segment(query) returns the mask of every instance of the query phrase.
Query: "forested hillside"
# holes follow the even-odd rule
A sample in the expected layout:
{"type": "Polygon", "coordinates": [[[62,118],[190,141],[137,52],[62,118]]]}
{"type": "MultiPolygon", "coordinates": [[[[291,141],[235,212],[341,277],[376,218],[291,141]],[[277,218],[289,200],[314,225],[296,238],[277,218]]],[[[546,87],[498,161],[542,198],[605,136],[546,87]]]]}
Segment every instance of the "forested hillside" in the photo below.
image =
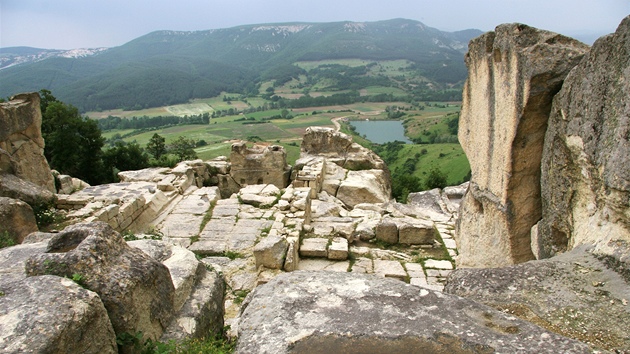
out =
{"type": "MultiPolygon", "coordinates": [[[[331,91],[357,90],[370,86],[396,87],[427,100],[426,94],[460,87],[466,75],[463,57],[469,39],[482,32],[473,30],[450,33],[428,27],[417,21],[397,19],[386,21],[363,23],[344,22],[330,23],[304,23],[252,25],[224,29],[192,32],[161,31],[148,34],[121,46],[96,52],[91,55],[70,57],[54,56],[43,60],[27,62],[0,70],[0,98],[27,91],[51,90],[61,99],[78,107],[82,112],[117,108],[134,109],[162,106],[185,102],[195,98],[213,97],[223,92],[232,92],[244,95],[265,94],[260,85],[270,81],[277,86],[298,78],[306,90],[325,81],[331,91]],[[296,63],[331,59],[356,59],[369,62],[351,70],[332,66],[308,71],[296,63]],[[401,75],[393,75],[373,70],[378,61],[402,60],[408,63],[401,75]]],[[[0,56],[15,61],[18,55],[5,47],[0,56]]]]}

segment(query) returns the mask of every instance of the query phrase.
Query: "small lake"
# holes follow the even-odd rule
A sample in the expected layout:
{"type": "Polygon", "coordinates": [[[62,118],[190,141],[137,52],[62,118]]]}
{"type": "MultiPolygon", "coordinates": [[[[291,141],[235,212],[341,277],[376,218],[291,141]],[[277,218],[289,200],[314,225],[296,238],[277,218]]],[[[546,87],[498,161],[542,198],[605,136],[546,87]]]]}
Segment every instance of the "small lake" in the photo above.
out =
{"type": "Polygon", "coordinates": [[[362,136],[365,135],[367,139],[375,143],[381,144],[398,140],[407,143],[413,143],[404,134],[404,128],[401,121],[393,121],[389,120],[387,121],[350,121],[349,123],[356,128],[356,132],[362,136]]]}

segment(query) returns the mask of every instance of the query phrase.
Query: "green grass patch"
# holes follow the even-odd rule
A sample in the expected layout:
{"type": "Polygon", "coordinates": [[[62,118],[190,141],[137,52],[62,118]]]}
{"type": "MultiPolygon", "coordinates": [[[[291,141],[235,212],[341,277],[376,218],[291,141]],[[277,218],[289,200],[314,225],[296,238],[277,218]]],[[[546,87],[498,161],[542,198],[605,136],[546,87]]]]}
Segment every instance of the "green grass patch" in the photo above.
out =
{"type": "Polygon", "coordinates": [[[414,157],[419,153],[419,157],[414,175],[424,181],[433,167],[439,169],[447,175],[447,185],[454,185],[458,184],[470,173],[470,165],[460,145],[455,143],[450,144],[406,144],[398,153],[398,160],[389,165],[390,170],[394,171],[398,168],[402,168],[402,166],[409,157],[414,157]]]}
{"type": "Polygon", "coordinates": [[[13,246],[16,244],[15,240],[12,238],[8,231],[2,231],[4,232],[0,232],[0,249],[8,247],[13,246]]]}

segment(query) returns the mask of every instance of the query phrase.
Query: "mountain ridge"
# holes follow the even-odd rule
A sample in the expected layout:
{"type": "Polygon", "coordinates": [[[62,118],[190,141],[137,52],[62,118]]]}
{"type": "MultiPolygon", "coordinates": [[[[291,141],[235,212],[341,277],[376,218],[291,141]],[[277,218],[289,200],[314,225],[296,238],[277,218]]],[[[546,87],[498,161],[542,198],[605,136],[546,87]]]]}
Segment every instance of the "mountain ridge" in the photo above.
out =
{"type": "MultiPolygon", "coordinates": [[[[26,91],[37,91],[44,88],[55,92],[57,97],[77,106],[82,110],[119,108],[125,105],[139,105],[145,107],[184,102],[193,98],[211,97],[225,91],[244,93],[255,92],[261,81],[274,78],[275,73],[299,61],[313,61],[333,59],[395,60],[404,59],[415,63],[418,73],[437,87],[461,83],[466,74],[463,58],[468,40],[482,32],[475,29],[450,33],[431,28],[418,21],[401,19],[372,22],[357,22],[347,21],[322,23],[291,22],[275,24],[244,25],[230,28],[195,31],[180,31],[164,30],[151,32],[117,47],[94,51],[84,50],[85,55],[78,55],[70,58],[52,54],[55,50],[46,50],[50,57],[14,65],[0,70],[0,97],[26,91]],[[173,88],[159,87],[159,99],[138,98],[134,103],[132,97],[144,97],[143,92],[167,84],[173,88]]],[[[5,48],[0,51],[0,57],[6,56],[13,48],[5,48]]]]}

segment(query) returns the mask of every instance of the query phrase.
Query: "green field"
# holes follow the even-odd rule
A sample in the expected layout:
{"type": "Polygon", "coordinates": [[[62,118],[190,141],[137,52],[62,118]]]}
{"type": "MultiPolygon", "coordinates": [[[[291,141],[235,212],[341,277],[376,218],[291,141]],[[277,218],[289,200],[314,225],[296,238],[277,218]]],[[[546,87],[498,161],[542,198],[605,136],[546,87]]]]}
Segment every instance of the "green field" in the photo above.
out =
{"type": "Polygon", "coordinates": [[[395,163],[389,166],[390,170],[393,171],[401,166],[407,158],[420,154],[420,158],[416,166],[416,171],[414,175],[424,181],[430,170],[437,168],[446,174],[448,185],[455,185],[461,183],[470,170],[470,166],[464,152],[459,144],[406,144],[398,154],[399,160],[395,163]],[[422,150],[426,150],[425,154],[422,150]]]}
{"type": "MultiPolygon", "coordinates": [[[[458,143],[426,144],[429,134],[441,135],[448,134],[447,120],[457,117],[460,108],[459,104],[426,102],[422,104],[423,108],[413,107],[404,102],[372,103],[368,102],[348,105],[324,107],[311,107],[289,110],[292,119],[283,119],[263,120],[267,118],[280,115],[282,110],[278,109],[213,118],[208,125],[182,125],[153,130],[139,131],[135,135],[131,129],[106,131],[102,135],[109,140],[116,135],[126,136],[123,140],[129,142],[134,141],[144,147],[155,133],[165,137],[167,145],[182,135],[197,141],[203,140],[208,144],[195,149],[199,158],[206,160],[221,156],[229,156],[232,142],[236,140],[259,141],[283,146],[287,152],[287,162],[293,165],[299,156],[301,139],[308,126],[323,126],[334,127],[330,119],[341,117],[349,119],[387,119],[386,106],[397,106],[403,108],[406,115],[402,117],[408,138],[418,139],[424,144],[407,144],[399,151],[396,160],[388,166],[392,172],[399,168],[411,157],[416,158],[414,175],[423,181],[431,169],[438,169],[445,173],[449,185],[460,183],[468,174],[470,169],[467,159],[458,143]]],[[[216,107],[224,107],[228,105],[221,97],[193,101],[187,109],[192,109],[201,105],[216,107]]],[[[342,131],[353,136],[354,141],[368,148],[372,148],[372,143],[348,130],[347,124],[342,124],[342,131]]],[[[245,105],[243,101],[232,101],[237,103],[245,105]]]]}

